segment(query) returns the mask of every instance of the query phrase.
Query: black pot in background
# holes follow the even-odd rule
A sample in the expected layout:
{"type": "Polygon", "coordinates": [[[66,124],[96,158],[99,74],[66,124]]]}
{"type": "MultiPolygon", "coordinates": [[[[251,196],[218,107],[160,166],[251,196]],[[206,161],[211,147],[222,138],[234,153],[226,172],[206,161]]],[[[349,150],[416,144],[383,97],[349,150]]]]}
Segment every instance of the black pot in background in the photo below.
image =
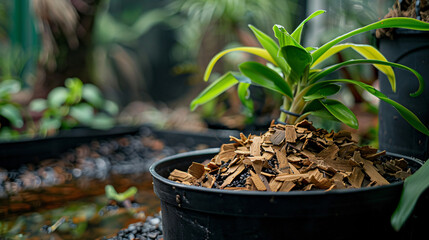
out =
{"type": "MultiPolygon", "coordinates": [[[[388,61],[398,63],[414,69],[421,74],[425,82],[425,88],[423,94],[417,97],[412,97],[408,94],[415,92],[419,86],[418,79],[410,72],[405,70],[394,68],[397,86],[397,91],[393,93],[387,77],[383,74],[379,72],[380,86],[381,91],[393,100],[398,102],[415,113],[424,124],[429,128],[429,32],[413,31],[409,30],[397,29],[394,35],[394,39],[383,38],[378,39],[379,51],[386,57],[388,61]]],[[[384,150],[418,158],[424,160],[429,159],[429,137],[416,130],[402,118],[398,112],[391,106],[381,100],[379,110],[379,148],[384,150]]]]}
{"type": "Polygon", "coordinates": [[[6,142],[0,142],[0,168],[12,169],[16,169],[24,164],[31,163],[37,163],[42,160],[49,158],[53,158],[58,157],[69,150],[84,144],[87,144],[94,140],[110,139],[122,137],[128,135],[135,135],[141,132],[147,131],[151,134],[160,139],[170,146],[175,146],[182,145],[185,147],[191,148],[200,144],[206,147],[219,147],[221,144],[229,142],[229,136],[239,137],[239,131],[216,130],[209,130],[205,132],[198,133],[169,130],[158,130],[149,126],[118,126],[107,130],[92,129],[84,127],[61,131],[56,135],[43,138],[39,137],[6,142]]]}
{"type": "Polygon", "coordinates": [[[0,167],[11,169],[18,168],[22,165],[28,163],[36,163],[44,159],[61,156],[60,155],[68,150],[76,147],[80,145],[88,143],[94,140],[112,138],[123,136],[129,134],[137,134],[141,128],[137,126],[119,126],[106,130],[93,129],[84,127],[61,131],[56,135],[43,138],[44,137],[38,137],[13,141],[4,142],[0,142],[0,167]]]}
{"type": "MultiPolygon", "coordinates": [[[[398,233],[393,231],[390,225],[390,217],[398,203],[402,189],[403,183],[399,182],[383,186],[355,189],[324,191],[299,191],[283,193],[248,191],[236,191],[205,188],[180,184],[167,179],[171,171],[178,169],[186,171],[191,162],[202,162],[213,157],[220,149],[206,149],[172,156],[155,163],[150,168],[153,179],[155,193],[161,200],[163,232],[166,240],[213,239],[315,239],[412,239],[415,232],[413,225],[398,233]]],[[[414,169],[419,168],[422,164],[420,160],[406,158],[414,169]]],[[[397,158],[399,155],[391,154],[397,158]]]]}

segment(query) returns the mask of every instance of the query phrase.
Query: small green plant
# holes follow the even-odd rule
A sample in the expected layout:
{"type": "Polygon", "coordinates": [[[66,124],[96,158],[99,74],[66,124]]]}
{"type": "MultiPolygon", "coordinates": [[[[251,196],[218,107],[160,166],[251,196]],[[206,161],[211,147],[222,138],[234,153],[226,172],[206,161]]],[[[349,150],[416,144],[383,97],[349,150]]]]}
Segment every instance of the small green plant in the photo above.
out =
{"type": "Polygon", "coordinates": [[[4,81],[0,82],[0,137],[3,139],[8,139],[13,138],[19,136],[19,132],[15,129],[21,129],[24,125],[24,121],[21,112],[22,108],[19,104],[12,101],[12,95],[20,91],[21,87],[20,83],[16,80],[9,79],[4,81]]]}
{"type": "Polygon", "coordinates": [[[100,90],[95,85],[89,84],[83,84],[78,78],[68,78],[65,82],[65,87],[58,87],[52,90],[48,95],[47,99],[34,99],[30,104],[30,110],[37,112],[44,112],[39,123],[39,131],[42,136],[45,136],[52,131],[60,129],[69,129],[81,125],[101,129],[106,129],[112,127],[115,123],[113,116],[118,113],[118,107],[114,102],[104,99],[100,90]]]}
{"type": "Polygon", "coordinates": [[[105,188],[105,193],[107,198],[110,199],[114,200],[118,202],[122,202],[129,198],[134,197],[137,192],[137,188],[135,187],[131,187],[124,192],[122,193],[117,193],[113,186],[111,185],[106,185],[105,188]]]}
{"type": "MultiPolygon", "coordinates": [[[[357,86],[393,106],[407,122],[424,134],[429,135],[429,129],[418,119],[416,115],[400,104],[390,99],[370,85],[351,79],[329,79],[329,74],[343,67],[359,64],[372,64],[380,71],[387,75],[393,91],[396,91],[396,80],[392,67],[400,68],[409,71],[415,75],[420,84],[418,89],[410,96],[417,96],[423,93],[424,83],[422,76],[414,70],[400,64],[390,62],[375,48],[369,45],[340,42],[357,34],[381,28],[403,28],[416,30],[429,31],[429,24],[415,19],[401,17],[384,19],[346,33],[335,38],[318,48],[314,47],[304,47],[300,44],[302,31],[305,23],[325,11],[319,10],[310,15],[290,34],[282,25],[275,25],[273,29],[277,42],[270,37],[253,26],[249,26],[263,48],[241,47],[226,50],[219,53],[212,59],[206,70],[204,78],[207,81],[216,62],[227,53],[237,51],[244,51],[258,56],[268,61],[267,66],[257,62],[244,62],[238,66],[239,72],[228,72],[213,82],[191,102],[191,111],[199,105],[206,103],[215,98],[228,89],[238,84],[237,91],[244,106],[249,109],[253,109],[253,104],[249,96],[248,88],[252,84],[272,90],[283,95],[282,112],[278,121],[293,124],[311,115],[342,122],[353,128],[358,128],[358,120],[352,111],[339,101],[329,97],[339,92],[342,83],[352,84],[357,86]],[[361,55],[364,59],[353,59],[320,68],[326,59],[338,52],[349,48],[353,49],[361,55]]],[[[427,162],[418,172],[405,181],[405,189],[400,203],[392,218],[391,224],[396,230],[400,228],[410,214],[420,194],[428,187],[429,179],[428,171],[429,166],[427,162]]]]}

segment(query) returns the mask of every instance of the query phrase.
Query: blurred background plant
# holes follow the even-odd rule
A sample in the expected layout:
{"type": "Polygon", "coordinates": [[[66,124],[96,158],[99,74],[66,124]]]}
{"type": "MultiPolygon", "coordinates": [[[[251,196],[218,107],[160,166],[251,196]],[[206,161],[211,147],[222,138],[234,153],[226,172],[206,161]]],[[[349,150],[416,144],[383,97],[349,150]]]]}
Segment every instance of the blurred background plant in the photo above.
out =
{"type": "Polygon", "coordinates": [[[97,129],[108,129],[114,126],[116,122],[114,117],[118,114],[118,106],[114,102],[104,99],[100,90],[94,84],[83,84],[81,80],[77,78],[69,78],[65,80],[65,87],[59,87],[52,89],[45,100],[40,98],[32,100],[29,106],[30,110],[42,114],[37,126],[40,136],[52,135],[61,129],[70,129],[79,126],[86,126],[97,129]]]}

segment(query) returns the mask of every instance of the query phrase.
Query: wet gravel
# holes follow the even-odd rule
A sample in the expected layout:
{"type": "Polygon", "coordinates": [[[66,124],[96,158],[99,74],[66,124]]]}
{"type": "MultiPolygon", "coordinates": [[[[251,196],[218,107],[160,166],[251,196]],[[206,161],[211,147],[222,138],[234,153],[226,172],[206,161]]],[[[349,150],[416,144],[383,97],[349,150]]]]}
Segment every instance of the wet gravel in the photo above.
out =
{"type": "Polygon", "coordinates": [[[174,154],[191,150],[207,148],[205,145],[197,145],[190,147],[180,142],[175,145],[168,145],[161,139],[156,138],[153,133],[149,128],[142,128],[138,134],[111,139],[93,141],[89,144],[82,145],[63,154],[59,158],[45,159],[36,164],[29,164],[23,165],[18,169],[7,170],[0,167],[0,198],[7,197],[23,190],[29,190],[58,185],[69,182],[75,179],[98,179],[103,180],[109,177],[110,174],[131,174],[147,172],[150,165],[155,161],[174,154]]]}
{"type": "Polygon", "coordinates": [[[130,225],[125,229],[120,230],[115,236],[108,238],[107,237],[101,238],[104,240],[131,240],[135,239],[142,240],[162,240],[163,238],[162,220],[160,214],[157,214],[153,216],[148,216],[144,222],[138,222],[130,225]]]}

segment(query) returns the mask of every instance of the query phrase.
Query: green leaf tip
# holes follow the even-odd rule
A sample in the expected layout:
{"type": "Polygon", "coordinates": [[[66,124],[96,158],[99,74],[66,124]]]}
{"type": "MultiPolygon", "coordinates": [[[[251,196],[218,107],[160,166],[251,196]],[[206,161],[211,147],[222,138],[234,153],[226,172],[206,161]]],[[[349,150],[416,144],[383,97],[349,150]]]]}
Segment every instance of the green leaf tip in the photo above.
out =
{"type": "Polygon", "coordinates": [[[106,185],[105,188],[106,197],[109,199],[112,199],[119,202],[125,201],[127,199],[134,196],[137,192],[137,188],[133,186],[134,187],[131,187],[124,192],[122,193],[117,193],[113,186],[111,185],[106,185]]]}
{"type": "Polygon", "coordinates": [[[429,158],[421,168],[417,170],[414,174],[409,177],[405,179],[402,194],[398,205],[396,209],[391,217],[391,224],[393,228],[397,231],[399,231],[407,220],[411,214],[418,200],[421,195],[429,186],[429,158]]]}

